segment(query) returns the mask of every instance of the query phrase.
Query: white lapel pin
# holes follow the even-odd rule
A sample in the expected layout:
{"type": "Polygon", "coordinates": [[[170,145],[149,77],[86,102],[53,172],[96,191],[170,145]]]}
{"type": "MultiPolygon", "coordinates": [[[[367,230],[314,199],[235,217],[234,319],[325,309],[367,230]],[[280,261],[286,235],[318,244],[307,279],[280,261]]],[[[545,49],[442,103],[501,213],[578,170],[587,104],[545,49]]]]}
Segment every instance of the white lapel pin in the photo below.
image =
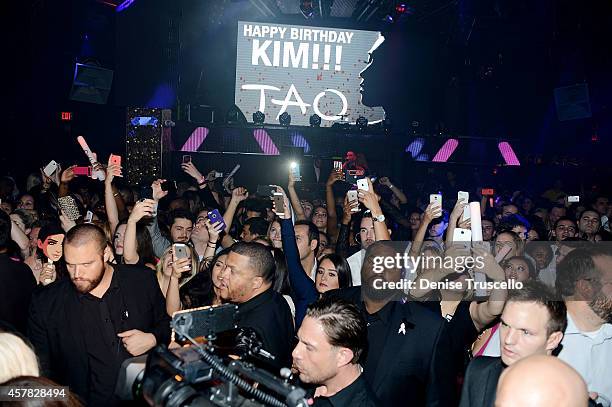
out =
{"type": "Polygon", "coordinates": [[[402,322],[400,325],[400,327],[398,331],[398,334],[400,334],[400,333],[404,335],[406,334],[405,323],[402,322]]]}

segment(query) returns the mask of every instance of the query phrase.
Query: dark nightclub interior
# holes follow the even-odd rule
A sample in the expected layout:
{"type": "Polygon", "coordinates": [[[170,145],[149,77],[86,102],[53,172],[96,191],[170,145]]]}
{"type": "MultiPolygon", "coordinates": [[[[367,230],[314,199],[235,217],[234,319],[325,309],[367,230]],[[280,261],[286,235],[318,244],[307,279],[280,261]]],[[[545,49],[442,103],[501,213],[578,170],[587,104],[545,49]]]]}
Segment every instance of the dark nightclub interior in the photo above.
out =
{"type": "Polygon", "coordinates": [[[4,2],[4,131],[0,156],[0,404],[51,405],[59,398],[68,406],[357,406],[500,407],[523,406],[612,407],[612,209],[612,2],[608,0],[128,0],[23,0],[4,2]]]}

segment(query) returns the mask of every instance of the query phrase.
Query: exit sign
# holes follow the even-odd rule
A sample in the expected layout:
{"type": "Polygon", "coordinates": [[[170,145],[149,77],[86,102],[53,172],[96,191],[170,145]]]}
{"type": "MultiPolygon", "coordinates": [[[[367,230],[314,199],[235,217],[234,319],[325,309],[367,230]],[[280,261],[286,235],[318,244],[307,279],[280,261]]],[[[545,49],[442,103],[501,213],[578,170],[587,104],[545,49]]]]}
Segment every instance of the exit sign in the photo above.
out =
{"type": "Polygon", "coordinates": [[[70,112],[61,112],[61,120],[64,121],[71,121],[72,119],[72,113],[70,112]]]}

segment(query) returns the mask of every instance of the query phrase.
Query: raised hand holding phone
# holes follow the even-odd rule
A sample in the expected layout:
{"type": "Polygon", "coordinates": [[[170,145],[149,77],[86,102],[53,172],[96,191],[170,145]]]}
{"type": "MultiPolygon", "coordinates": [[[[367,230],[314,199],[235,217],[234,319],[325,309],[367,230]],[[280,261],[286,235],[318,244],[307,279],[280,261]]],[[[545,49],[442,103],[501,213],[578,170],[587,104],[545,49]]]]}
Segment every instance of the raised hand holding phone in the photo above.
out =
{"type": "Polygon", "coordinates": [[[273,211],[282,219],[291,219],[291,211],[289,201],[287,196],[284,190],[280,186],[272,185],[271,186],[276,188],[276,193],[282,195],[283,199],[283,208],[279,208],[275,207],[275,201],[273,201],[273,211]]]}
{"type": "Polygon", "coordinates": [[[157,206],[157,203],[152,199],[143,199],[145,200],[140,200],[136,202],[130,214],[128,221],[131,222],[136,223],[145,217],[153,217],[157,206]]]}

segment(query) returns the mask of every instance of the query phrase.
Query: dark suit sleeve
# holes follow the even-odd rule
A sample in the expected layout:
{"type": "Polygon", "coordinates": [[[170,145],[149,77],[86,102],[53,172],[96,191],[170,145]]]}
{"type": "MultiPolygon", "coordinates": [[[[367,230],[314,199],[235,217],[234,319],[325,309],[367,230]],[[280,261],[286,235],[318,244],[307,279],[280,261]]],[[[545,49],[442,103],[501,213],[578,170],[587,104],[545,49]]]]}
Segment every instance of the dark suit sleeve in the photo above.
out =
{"type": "Polygon", "coordinates": [[[465,373],[464,380],[462,388],[461,397],[459,407],[471,407],[472,400],[471,391],[472,382],[473,376],[475,372],[475,359],[469,363],[465,373]]]}
{"type": "Polygon", "coordinates": [[[45,308],[40,299],[35,293],[30,304],[27,332],[27,335],[34,348],[36,354],[39,360],[41,371],[41,375],[48,377],[54,377],[51,367],[51,355],[46,323],[47,317],[44,312],[45,308]]]}
{"type": "Polygon", "coordinates": [[[171,331],[170,326],[170,318],[166,310],[166,302],[158,283],[154,273],[150,273],[148,278],[150,287],[149,288],[150,292],[152,293],[150,297],[152,302],[153,318],[153,325],[150,332],[156,337],[157,345],[165,345],[169,344],[171,331]]]}
{"type": "Polygon", "coordinates": [[[434,348],[434,353],[430,363],[429,374],[429,378],[427,386],[427,400],[426,405],[429,407],[443,407],[456,405],[454,368],[448,362],[452,360],[450,339],[447,331],[445,322],[441,320],[434,348]]]}

